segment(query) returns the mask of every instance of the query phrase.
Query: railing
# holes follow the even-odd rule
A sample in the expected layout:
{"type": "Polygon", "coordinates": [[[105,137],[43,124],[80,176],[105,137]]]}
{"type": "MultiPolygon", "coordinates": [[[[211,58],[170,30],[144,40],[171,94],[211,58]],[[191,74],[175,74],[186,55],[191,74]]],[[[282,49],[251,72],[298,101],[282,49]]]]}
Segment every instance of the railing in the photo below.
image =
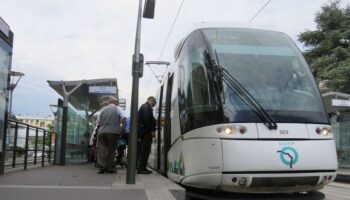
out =
{"type": "Polygon", "coordinates": [[[14,169],[18,169],[22,168],[25,170],[29,167],[43,167],[50,164],[54,161],[55,155],[55,147],[56,139],[55,134],[50,132],[45,129],[20,122],[11,120],[8,120],[7,128],[7,132],[5,137],[6,143],[5,149],[4,164],[4,172],[14,169]]]}

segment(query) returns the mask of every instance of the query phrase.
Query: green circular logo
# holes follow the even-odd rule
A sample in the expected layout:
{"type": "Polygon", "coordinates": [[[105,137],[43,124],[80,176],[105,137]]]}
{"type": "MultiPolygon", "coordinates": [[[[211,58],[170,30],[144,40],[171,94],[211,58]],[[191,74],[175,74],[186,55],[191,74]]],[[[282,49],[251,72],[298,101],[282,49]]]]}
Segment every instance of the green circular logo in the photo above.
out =
{"type": "Polygon", "coordinates": [[[276,152],[280,154],[280,158],[283,163],[291,168],[292,168],[293,164],[294,166],[298,161],[298,153],[293,147],[287,146],[282,149],[282,150],[276,152]]]}

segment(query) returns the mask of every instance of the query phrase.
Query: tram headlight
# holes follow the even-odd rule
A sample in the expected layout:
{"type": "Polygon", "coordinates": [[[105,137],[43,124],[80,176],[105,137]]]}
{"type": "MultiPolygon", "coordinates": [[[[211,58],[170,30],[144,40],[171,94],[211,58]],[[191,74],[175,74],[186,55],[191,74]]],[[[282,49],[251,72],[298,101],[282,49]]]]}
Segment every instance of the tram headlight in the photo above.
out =
{"type": "Polygon", "coordinates": [[[235,131],[233,127],[218,127],[217,129],[217,133],[224,135],[230,135],[234,134],[235,131]]]}
{"type": "Polygon", "coordinates": [[[247,132],[247,128],[245,126],[237,125],[235,126],[229,126],[219,127],[216,129],[217,133],[224,135],[231,135],[239,133],[242,135],[246,133],[247,132]]]}
{"type": "Polygon", "coordinates": [[[321,132],[323,134],[321,135],[327,136],[331,134],[332,132],[330,128],[323,128],[321,132]]]}
{"type": "Polygon", "coordinates": [[[233,131],[231,127],[226,127],[224,130],[224,134],[229,135],[232,133],[233,133],[233,131]]]}
{"type": "Polygon", "coordinates": [[[332,129],[329,127],[317,127],[316,130],[315,130],[318,135],[327,136],[331,135],[332,133],[332,129]]]}

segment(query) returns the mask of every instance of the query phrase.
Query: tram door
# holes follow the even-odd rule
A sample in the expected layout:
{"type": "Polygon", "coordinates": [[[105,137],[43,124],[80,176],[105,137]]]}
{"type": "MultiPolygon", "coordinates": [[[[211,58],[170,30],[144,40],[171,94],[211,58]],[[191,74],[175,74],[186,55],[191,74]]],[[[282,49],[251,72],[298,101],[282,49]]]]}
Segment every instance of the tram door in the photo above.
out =
{"type": "Polygon", "coordinates": [[[167,153],[170,148],[171,142],[171,121],[170,117],[171,105],[171,94],[173,82],[173,76],[172,74],[164,84],[163,87],[163,91],[162,100],[160,108],[161,109],[160,126],[160,143],[159,147],[160,151],[160,162],[160,172],[166,175],[167,169],[167,153]]]}
{"type": "Polygon", "coordinates": [[[165,105],[166,93],[167,83],[165,80],[164,83],[160,90],[162,90],[159,102],[157,103],[159,108],[159,117],[158,122],[159,120],[158,129],[158,153],[159,153],[158,160],[158,166],[159,170],[162,174],[166,174],[164,162],[166,161],[165,158],[165,142],[164,138],[165,126],[165,105]]]}
{"type": "Polygon", "coordinates": [[[158,171],[160,171],[161,165],[160,154],[161,156],[161,137],[162,133],[160,132],[164,129],[161,127],[162,119],[162,108],[163,90],[163,86],[161,86],[161,88],[157,95],[157,102],[155,115],[157,127],[156,132],[156,134],[155,141],[151,144],[156,146],[154,147],[156,148],[151,147],[153,152],[150,153],[154,154],[155,160],[154,166],[153,167],[158,171]]]}

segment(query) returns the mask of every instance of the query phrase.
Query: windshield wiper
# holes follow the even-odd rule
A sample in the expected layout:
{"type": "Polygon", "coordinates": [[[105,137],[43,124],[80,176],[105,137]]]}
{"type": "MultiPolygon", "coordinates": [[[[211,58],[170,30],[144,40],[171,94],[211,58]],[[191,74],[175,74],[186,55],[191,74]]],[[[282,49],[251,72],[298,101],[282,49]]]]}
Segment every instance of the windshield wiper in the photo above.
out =
{"type": "Polygon", "coordinates": [[[219,75],[221,78],[231,90],[235,91],[240,98],[250,107],[253,109],[253,110],[257,115],[264,123],[267,127],[267,128],[271,130],[273,129],[277,129],[277,124],[273,118],[267,112],[261,105],[235,78],[224,68],[220,66],[218,62],[219,62],[216,50],[215,49],[215,54],[216,62],[217,66],[214,66],[214,75],[217,79],[219,75]]]}
{"type": "Polygon", "coordinates": [[[212,60],[209,52],[208,51],[204,51],[204,62],[211,68],[212,72],[213,81],[217,96],[218,102],[222,105],[224,102],[224,98],[220,95],[224,94],[220,91],[222,91],[222,81],[221,70],[218,70],[218,68],[215,60],[212,60]]]}

